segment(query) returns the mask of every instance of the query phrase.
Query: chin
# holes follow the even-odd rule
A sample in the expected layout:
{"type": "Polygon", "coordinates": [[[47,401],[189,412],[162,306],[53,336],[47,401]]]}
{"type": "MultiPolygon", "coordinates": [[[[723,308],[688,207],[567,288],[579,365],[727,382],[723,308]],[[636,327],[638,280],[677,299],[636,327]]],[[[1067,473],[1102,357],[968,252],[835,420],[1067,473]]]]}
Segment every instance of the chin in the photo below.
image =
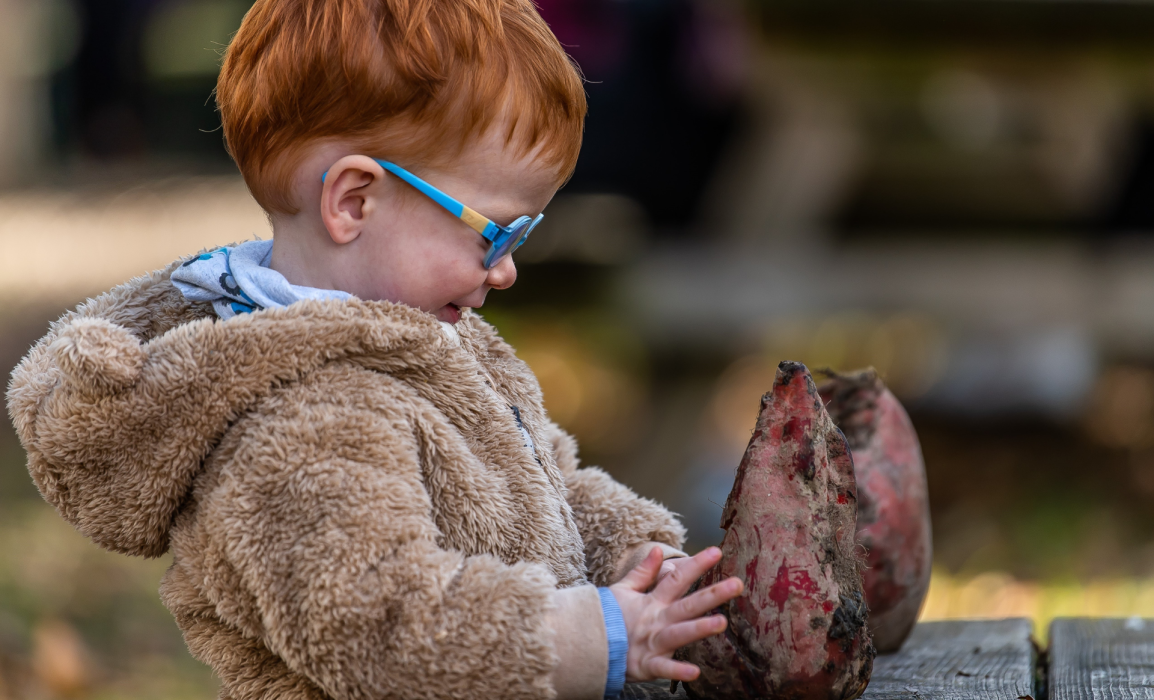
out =
{"type": "Polygon", "coordinates": [[[453,303],[449,303],[437,310],[434,315],[440,321],[455,324],[460,320],[461,312],[461,307],[453,303]]]}

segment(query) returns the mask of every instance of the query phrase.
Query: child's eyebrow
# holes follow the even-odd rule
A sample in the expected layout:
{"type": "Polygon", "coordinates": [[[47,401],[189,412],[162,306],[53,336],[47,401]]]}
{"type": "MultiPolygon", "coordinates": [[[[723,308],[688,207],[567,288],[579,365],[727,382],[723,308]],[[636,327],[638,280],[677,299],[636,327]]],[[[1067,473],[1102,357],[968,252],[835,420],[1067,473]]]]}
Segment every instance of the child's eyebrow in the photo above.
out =
{"type": "Polygon", "coordinates": [[[523,215],[535,216],[538,212],[529,212],[525,206],[520,206],[512,202],[500,201],[486,203],[482,206],[477,208],[476,211],[494,222],[503,226],[506,226],[519,217],[523,215]]]}

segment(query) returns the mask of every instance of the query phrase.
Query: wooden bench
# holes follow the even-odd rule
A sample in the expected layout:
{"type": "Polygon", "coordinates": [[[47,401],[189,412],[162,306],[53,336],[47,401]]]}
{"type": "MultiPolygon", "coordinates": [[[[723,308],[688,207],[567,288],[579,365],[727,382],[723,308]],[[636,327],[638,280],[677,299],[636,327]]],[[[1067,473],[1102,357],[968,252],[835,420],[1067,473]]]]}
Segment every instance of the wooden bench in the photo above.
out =
{"type": "MultiPolygon", "coordinates": [[[[1154,700],[1154,619],[1055,619],[1050,629],[1050,649],[1041,651],[1032,638],[1032,622],[1026,619],[928,622],[919,624],[900,652],[877,657],[871,682],[862,700],[1154,700]]],[[[687,697],[683,686],[671,694],[668,683],[627,684],[624,697],[628,700],[664,700],[687,697]]]]}

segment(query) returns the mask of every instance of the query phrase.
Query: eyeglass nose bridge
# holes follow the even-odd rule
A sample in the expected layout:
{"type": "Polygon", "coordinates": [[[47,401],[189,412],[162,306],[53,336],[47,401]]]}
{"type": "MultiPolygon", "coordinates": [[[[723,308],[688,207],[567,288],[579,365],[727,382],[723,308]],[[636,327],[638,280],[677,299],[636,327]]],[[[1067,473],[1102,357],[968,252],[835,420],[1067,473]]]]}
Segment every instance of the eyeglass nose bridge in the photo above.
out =
{"type": "Polygon", "coordinates": [[[484,262],[486,269],[491,269],[507,256],[511,254],[524,243],[530,233],[543,218],[543,213],[534,218],[525,215],[518,218],[508,226],[498,226],[498,233],[494,237],[488,253],[484,262]]]}

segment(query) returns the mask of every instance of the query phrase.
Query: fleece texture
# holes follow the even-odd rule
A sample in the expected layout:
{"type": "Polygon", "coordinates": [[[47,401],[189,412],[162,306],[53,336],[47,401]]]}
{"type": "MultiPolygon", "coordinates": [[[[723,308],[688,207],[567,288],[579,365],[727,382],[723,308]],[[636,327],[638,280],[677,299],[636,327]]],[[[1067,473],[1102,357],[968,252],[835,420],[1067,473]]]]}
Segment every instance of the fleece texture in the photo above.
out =
{"type": "Polygon", "coordinates": [[[208,303],[187,302],[168,278],[181,261],[89,301],[57,321],[12,374],[7,405],[41,494],[77,529],[105,548],[153,558],[171,550],[175,560],[161,583],[161,598],[174,615],[192,652],[221,676],[223,698],[550,698],[567,693],[553,684],[565,645],[551,624],[564,609],[597,610],[592,586],[614,582],[624,562],[655,542],[672,551],[681,546],[685,531],[670,513],[592,467],[579,468],[575,441],[548,419],[532,372],[478,315],[467,311],[457,326],[461,343],[449,343],[433,315],[386,302],[311,300],[219,321],[208,303]],[[536,449],[529,450],[511,408],[515,405],[536,449]],[[558,596],[577,587],[582,596],[558,596]]]}

